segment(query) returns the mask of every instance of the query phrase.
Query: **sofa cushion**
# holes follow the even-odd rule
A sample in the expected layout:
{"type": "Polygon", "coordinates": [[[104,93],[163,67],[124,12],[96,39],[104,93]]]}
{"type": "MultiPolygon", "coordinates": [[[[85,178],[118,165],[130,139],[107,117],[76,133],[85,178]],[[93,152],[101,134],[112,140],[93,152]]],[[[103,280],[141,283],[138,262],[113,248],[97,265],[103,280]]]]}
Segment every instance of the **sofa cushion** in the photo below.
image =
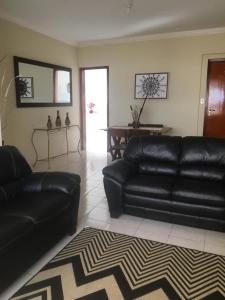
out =
{"type": "Polygon", "coordinates": [[[1,186],[0,184],[0,205],[2,204],[4,205],[11,201],[13,201],[15,197],[19,192],[20,194],[21,189],[21,185],[23,181],[23,179],[19,180],[13,181],[1,186]]]}
{"type": "Polygon", "coordinates": [[[0,185],[4,185],[8,183],[13,181],[17,181],[17,180],[27,176],[28,175],[32,173],[30,166],[22,155],[15,147],[11,146],[4,146],[0,147],[0,159],[1,163],[0,174],[0,185]]]}
{"type": "Polygon", "coordinates": [[[171,209],[172,213],[177,213],[185,215],[193,216],[201,218],[206,218],[222,220],[224,221],[225,211],[225,207],[217,206],[211,206],[196,204],[187,203],[179,201],[172,201],[171,204],[171,209]]]}
{"type": "Polygon", "coordinates": [[[29,219],[24,217],[10,216],[0,216],[0,250],[1,250],[5,248],[21,237],[33,230],[34,226],[33,222],[29,219]]]}
{"type": "Polygon", "coordinates": [[[198,180],[184,179],[180,179],[175,182],[172,194],[172,200],[188,203],[195,205],[217,206],[221,207],[225,207],[225,186],[221,182],[207,181],[198,180]]]}
{"type": "Polygon", "coordinates": [[[0,214],[6,216],[28,217],[34,223],[41,223],[53,218],[65,211],[71,204],[66,194],[59,192],[35,192],[33,193],[25,193],[16,198],[15,200],[7,205],[4,210],[2,210],[0,214]]]}
{"type": "Polygon", "coordinates": [[[12,200],[15,196],[19,190],[23,179],[32,173],[30,166],[20,152],[13,146],[0,146],[0,159],[1,163],[0,174],[0,205],[8,202],[12,200]]]}
{"type": "Polygon", "coordinates": [[[184,137],[183,140],[181,156],[180,161],[180,176],[188,178],[193,178],[207,180],[221,181],[225,179],[225,139],[214,138],[198,137],[184,137]]]}
{"type": "Polygon", "coordinates": [[[156,210],[167,211],[171,211],[171,199],[165,200],[164,198],[163,202],[161,199],[154,197],[150,197],[148,196],[124,193],[124,204],[126,208],[127,204],[129,206],[137,207],[140,208],[140,207],[144,208],[148,208],[156,210]]]}
{"type": "Polygon", "coordinates": [[[142,195],[150,197],[158,198],[163,200],[171,199],[171,193],[174,182],[174,178],[171,176],[147,175],[139,174],[131,179],[127,181],[127,182],[124,186],[124,191],[131,194],[142,195]]]}
{"type": "Polygon", "coordinates": [[[139,165],[139,173],[141,174],[160,175],[167,175],[171,176],[171,175],[175,176],[177,174],[178,170],[178,168],[176,164],[166,162],[162,162],[156,161],[158,162],[151,161],[147,161],[145,162],[140,162],[139,165]]]}
{"type": "Polygon", "coordinates": [[[178,166],[179,158],[181,147],[181,137],[157,136],[144,136],[142,137],[132,137],[129,141],[126,149],[124,153],[124,159],[135,162],[139,165],[139,172],[143,174],[176,175],[178,171],[178,166]]]}
{"type": "Polygon", "coordinates": [[[7,203],[7,196],[5,191],[1,185],[0,188],[0,205],[3,204],[7,203]]]}

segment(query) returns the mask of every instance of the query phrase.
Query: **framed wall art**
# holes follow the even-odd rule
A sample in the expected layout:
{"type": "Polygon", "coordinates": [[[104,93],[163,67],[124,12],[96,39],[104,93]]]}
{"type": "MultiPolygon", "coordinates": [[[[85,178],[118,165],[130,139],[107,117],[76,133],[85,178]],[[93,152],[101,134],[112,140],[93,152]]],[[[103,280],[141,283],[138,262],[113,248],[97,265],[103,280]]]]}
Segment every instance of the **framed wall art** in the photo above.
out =
{"type": "Polygon", "coordinates": [[[139,74],[135,74],[135,99],[167,99],[168,79],[168,73],[141,73],[139,74]]]}
{"type": "Polygon", "coordinates": [[[25,98],[32,98],[34,97],[33,86],[33,77],[19,77],[18,84],[19,93],[20,97],[25,98]]]}

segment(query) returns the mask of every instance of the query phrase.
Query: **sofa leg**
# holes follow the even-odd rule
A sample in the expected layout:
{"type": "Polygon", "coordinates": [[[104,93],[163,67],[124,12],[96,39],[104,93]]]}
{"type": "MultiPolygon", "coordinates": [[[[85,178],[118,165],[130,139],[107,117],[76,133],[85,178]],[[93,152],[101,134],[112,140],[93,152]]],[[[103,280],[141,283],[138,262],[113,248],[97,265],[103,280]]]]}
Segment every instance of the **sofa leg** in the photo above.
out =
{"type": "Polygon", "coordinates": [[[113,218],[119,218],[121,214],[122,213],[116,212],[110,212],[110,217],[113,218]]]}
{"type": "Polygon", "coordinates": [[[68,233],[71,237],[76,231],[76,224],[72,225],[74,226],[71,226],[68,232],[68,233]]]}
{"type": "Polygon", "coordinates": [[[69,227],[68,234],[71,236],[76,233],[78,218],[79,203],[75,205],[76,206],[71,208],[71,213],[69,221],[70,226],[69,224],[69,227]]]}
{"type": "Polygon", "coordinates": [[[77,217],[74,217],[73,215],[72,222],[70,220],[70,222],[68,230],[68,233],[71,237],[75,232],[76,234],[77,224],[77,217]],[[74,221],[75,218],[76,221],[74,221]]]}

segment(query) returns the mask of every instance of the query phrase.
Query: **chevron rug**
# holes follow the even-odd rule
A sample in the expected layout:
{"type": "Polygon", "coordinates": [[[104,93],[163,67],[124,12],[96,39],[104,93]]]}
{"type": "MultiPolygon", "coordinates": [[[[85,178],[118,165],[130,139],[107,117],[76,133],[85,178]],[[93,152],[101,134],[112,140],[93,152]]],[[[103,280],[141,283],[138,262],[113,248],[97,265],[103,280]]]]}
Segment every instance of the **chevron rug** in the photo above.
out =
{"type": "Polygon", "coordinates": [[[86,228],[74,239],[30,281],[13,296],[12,300],[79,300],[129,300],[133,299],[144,300],[162,300],[195,299],[216,300],[225,299],[225,257],[165,244],[92,228],[86,228]]]}

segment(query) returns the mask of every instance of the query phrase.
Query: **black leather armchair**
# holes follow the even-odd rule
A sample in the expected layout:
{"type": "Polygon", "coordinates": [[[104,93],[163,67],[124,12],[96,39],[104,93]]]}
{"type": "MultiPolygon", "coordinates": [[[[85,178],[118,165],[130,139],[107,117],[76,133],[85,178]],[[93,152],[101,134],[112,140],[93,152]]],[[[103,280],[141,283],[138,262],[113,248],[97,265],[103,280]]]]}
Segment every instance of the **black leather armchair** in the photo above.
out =
{"type": "Polygon", "coordinates": [[[79,205],[80,189],[80,179],[79,175],[62,172],[47,172],[33,173],[29,165],[24,158],[16,148],[12,146],[4,146],[0,148],[0,162],[1,166],[0,171],[0,292],[6,287],[31,265],[61,238],[66,234],[73,234],[76,230],[77,218],[79,205]]]}
{"type": "Polygon", "coordinates": [[[188,137],[150,136],[148,137],[134,137],[130,140],[124,153],[124,158],[113,162],[108,166],[103,169],[104,179],[104,185],[109,207],[111,217],[117,218],[123,213],[175,223],[222,231],[225,231],[225,139],[208,138],[200,137],[188,137]]]}

